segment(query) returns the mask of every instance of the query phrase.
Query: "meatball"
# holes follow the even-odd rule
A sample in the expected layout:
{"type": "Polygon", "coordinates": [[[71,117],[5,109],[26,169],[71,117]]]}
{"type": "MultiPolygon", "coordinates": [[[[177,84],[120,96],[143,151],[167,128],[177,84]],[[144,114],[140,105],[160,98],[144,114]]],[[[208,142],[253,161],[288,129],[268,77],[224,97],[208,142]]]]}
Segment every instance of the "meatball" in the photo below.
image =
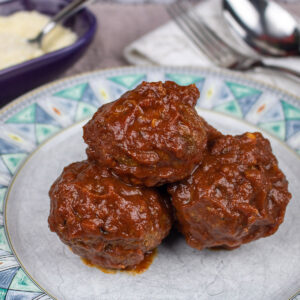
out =
{"type": "Polygon", "coordinates": [[[190,177],[183,181],[169,186],[168,190],[172,197],[172,202],[176,210],[179,230],[184,234],[187,242],[190,246],[199,249],[214,247],[234,248],[259,238],[268,236],[276,232],[279,226],[283,221],[286,207],[292,195],[288,191],[288,183],[283,173],[278,167],[278,163],[272,152],[269,141],[259,133],[247,133],[237,136],[222,136],[214,140],[207,150],[202,163],[190,177]]]}
{"type": "Polygon", "coordinates": [[[55,181],[50,190],[51,206],[48,221],[51,231],[56,232],[62,242],[69,246],[75,254],[87,259],[92,263],[105,268],[120,269],[136,265],[142,261],[146,252],[151,250],[158,246],[170,230],[172,221],[168,200],[161,196],[155,188],[137,187],[126,184],[116,177],[107,169],[89,161],[75,162],[65,168],[59,178],[55,181]]]}
{"type": "Polygon", "coordinates": [[[84,127],[84,140],[88,144],[87,155],[92,160],[96,160],[101,164],[106,166],[127,182],[138,185],[144,185],[149,187],[177,181],[187,177],[201,161],[207,140],[205,127],[202,120],[198,115],[194,107],[199,97],[199,91],[195,85],[185,86],[180,86],[173,82],[163,82],[150,83],[144,82],[135,89],[124,94],[120,99],[100,107],[93,117],[84,127]]]}

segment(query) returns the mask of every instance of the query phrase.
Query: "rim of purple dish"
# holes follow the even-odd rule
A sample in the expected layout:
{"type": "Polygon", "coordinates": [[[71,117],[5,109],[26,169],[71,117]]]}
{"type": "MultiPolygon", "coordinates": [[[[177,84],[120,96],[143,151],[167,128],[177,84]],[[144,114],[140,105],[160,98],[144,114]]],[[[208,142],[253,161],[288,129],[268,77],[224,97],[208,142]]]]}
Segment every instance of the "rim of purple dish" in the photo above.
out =
{"type": "Polygon", "coordinates": [[[90,25],[86,32],[79,37],[75,42],[70,45],[65,47],[42,55],[36,58],[19,63],[11,66],[4,69],[0,70],[0,80],[2,75],[6,76],[20,70],[21,68],[24,69],[43,62],[47,62],[58,55],[58,53],[61,55],[66,54],[70,52],[73,52],[75,48],[81,47],[89,43],[93,38],[97,28],[97,20],[94,14],[87,8],[84,8],[77,13],[84,13],[85,15],[84,17],[88,19],[90,25]]]}

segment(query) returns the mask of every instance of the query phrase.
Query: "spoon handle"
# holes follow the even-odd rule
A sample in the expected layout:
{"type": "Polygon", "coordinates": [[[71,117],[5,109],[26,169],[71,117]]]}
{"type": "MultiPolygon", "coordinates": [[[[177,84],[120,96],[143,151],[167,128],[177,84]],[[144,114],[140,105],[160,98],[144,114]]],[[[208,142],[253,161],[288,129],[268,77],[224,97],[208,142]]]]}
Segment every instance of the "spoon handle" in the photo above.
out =
{"type": "Polygon", "coordinates": [[[290,75],[297,77],[298,80],[300,80],[300,72],[286,67],[278,66],[270,64],[266,64],[262,62],[261,61],[260,65],[256,65],[265,68],[270,69],[275,71],[284,72],[290,75]]]}
{"type": "Polygon", "coordinates": [[[40,34],[41,37],[45,35],[54,29],[54,28],[58,23],[62,23],[72,15],[74,14],[83,7],[89,2],[92,0],[74,0],[55,15],[45,26],[40,34]]]}

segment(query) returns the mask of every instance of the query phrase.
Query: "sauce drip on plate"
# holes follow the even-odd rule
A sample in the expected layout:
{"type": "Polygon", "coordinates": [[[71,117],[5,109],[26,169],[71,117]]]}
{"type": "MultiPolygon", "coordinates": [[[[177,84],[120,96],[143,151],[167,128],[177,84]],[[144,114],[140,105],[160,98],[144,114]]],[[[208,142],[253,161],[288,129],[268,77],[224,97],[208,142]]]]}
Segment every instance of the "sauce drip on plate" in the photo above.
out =
{"type": "Polygon", "coordinates": [[[106,269],[96,265],[92,264],[88,259],[82,258],[81,259],[85,265],[89,266],[90,267],[94,267],[100,270],[104,273],[109,274],[115,274],[119,271],[120,272],[125,272],[131,275],[135,275],[144,273],[150,266],[154,260],[154,259],[157,255],[157,248],[151,251],[150,251],[145,254],[145,258],[142,262],[135,266],[122,270],[106,269]]]}

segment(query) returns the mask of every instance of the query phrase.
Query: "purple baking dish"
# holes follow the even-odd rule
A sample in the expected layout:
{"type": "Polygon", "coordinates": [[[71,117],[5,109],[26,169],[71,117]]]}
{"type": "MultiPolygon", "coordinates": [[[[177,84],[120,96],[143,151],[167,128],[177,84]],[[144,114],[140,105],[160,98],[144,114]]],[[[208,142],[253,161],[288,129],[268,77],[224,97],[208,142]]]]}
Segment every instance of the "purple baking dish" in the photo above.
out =
{"type": "MultiPolygon", "coordinates": [[[[0,106],[3,106],[13,99],[26,92],[38,86],[55,79],[64,71],[74,63],[84,52],[92,40],[97,28],[97,21],[94,15],[88,9],[84,9],[69,19],[64,25],[70,28],[77,33],[78,37],[77,41],[73,44],[67,47],[5,69],[0,70],[0,106]]],[[[0,4],[0,15],[7,15],[20,10],[35,10],[48,15],[53,15],[57,12],[69,2],[68,0],[11,0],[0,4]]]]}

